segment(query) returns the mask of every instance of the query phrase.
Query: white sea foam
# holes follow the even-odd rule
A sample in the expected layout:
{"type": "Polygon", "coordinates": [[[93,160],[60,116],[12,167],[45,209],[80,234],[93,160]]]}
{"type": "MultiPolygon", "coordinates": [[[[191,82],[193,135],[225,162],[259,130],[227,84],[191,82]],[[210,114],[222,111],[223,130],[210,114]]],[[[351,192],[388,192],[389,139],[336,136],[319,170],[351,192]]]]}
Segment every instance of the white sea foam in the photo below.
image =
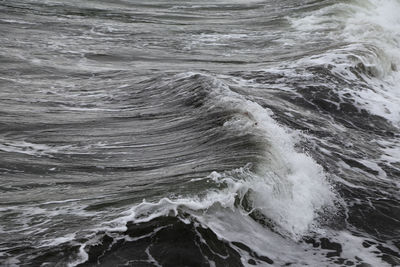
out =
{"type": "Polygon", "coordinates": [[[49,155],[52,153],[56,153],[66,147],[53,147],[43,144],[36,144],[24,141],[11,141],[1,140],[0,138],[0,149],[1,151],[18,153],[30,155],[40,156],[45,155],[49,155]]]}
{"type": "MultiPolygon", "coordinates": [[[[225,88],[226,96],[219,99],[221,105],[225,105],[236,110],[240,110],[240,114],[245,114],[226,123],[228,127],[235,127],[235,132],[248,132],[257,135],[263,142],[264,159],[257,167],[256,173],[240,180],[234,181],[251,190],[250,197],[253,208],[258,209],[268,218],[274,221],[281,229],[292,237],[296,237],[306,232],[316,216],[318,210],[333,203],[334,195],[322,169],[311,157],[294,149],[298,136],[296,132],[278,125],[271,116],[273,111],[262,108],[256,103],[242,97],[225,88]]],[[[219,85],[222,89],[225,85],[219,85]]]]}
{"type": "Polygon", "coordinates": [[[71,233],[64,236],[59,237],[46,240],[43,240],[40,245],[40,247],[49,247],[54,246],[54,247],[64,243],[69,242],[75,239],[76,233],[71,233]]]}
{"type": "Polygon", "coordinates": [[[79,249],[79,252],[76,259],[73,261],[67,264],[68,267],[71,267],[76,266],[87,261],[89,258],[89,256],[85,250],[85,245],[81,245],[79,249]]]}
{"type": "Polygon", "coordinates": [[[383,150],[383,155],[381,156],[381,160],[392,164],[395,163],[400,163],[400,142],[397,140],[392,142],[384,141],[379,141],[380,144],[384,147],[383,150]]]}
{"type": "Polygon", "coordinates": [[[385,118],[397,125],[400,125],[400,75],[399,71],[400,65],[400,12],[400,2],[395,0],[364,0],[362,1],[351,1],[344,3],[340,3],[326,7],[301,18],[290,19],[294,27],[302,33],[303,37],[307,39],[320,38],[327,38],[335,42],[339,40],[346,43],[338,48],[333,48],[328,51],[303,59],[298,62],[303,65],[328,65],[333,66],[333,70],[337,75],[341,75],[348,79],[359,81],[360,77],[354,74],[350,69],[362,65],[371,76],[363,75],[363,79],[367,86],[362,91],[354,88],[342,88],[342,93],[350,93],[360,107],[368,109],[371,113],[385,118]]]}
{"type": "MultiPolygon", "coordinates": [[[[90,150],[97,149],[105,149],[125,147],[126,148],[128,146],[118,146],[118,144],[115,146],[111,145],[111,146],[104,142],[100,142],[89,144],[83,146],[75,145],[66,145],[62,146],[58,145],[51,145],[36,143],[29,142],[21,140],[0,139],[0,151],[8,152],[17,153],[40,157],[45,156],[51,157],[55,154],[59,153],[68,154],[78,153],[83,154],[90,154],[94,153],[90,150]]],[[[145,146],[149,146],[147,145],[139,145],[131,147],[145,146]]],[[[56,169],[52,168],[48,169],[53,171],[56,169]]]]}
{"type": "Polygon", "coordinates": [[[392,266],[385,262],[375,254],[376,248],[374,247],[366,248],[362,245],[364,241],[364,239],[360,237],[355,236],[347,231],[341,231],[333,234],[332,239],[333,240],[342,244],[342,257],[354,260],[356,257],[362,259],[366,263],[370,264],[372,266],[381,266],[383,267],[388,266],[392,266]]]}

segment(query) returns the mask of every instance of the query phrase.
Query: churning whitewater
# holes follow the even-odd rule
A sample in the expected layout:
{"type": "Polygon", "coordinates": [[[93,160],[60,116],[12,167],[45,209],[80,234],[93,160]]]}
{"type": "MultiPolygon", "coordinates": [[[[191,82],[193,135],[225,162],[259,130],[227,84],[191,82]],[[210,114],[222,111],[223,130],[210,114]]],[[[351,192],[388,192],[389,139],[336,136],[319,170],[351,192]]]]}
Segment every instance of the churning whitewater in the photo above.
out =
{"type": "Polygon", "coordinates": [[[144,1],[4,0],[0,2],[0,164],[0,266],[369,266],[400,266],[400,0],[290,0],[144,1]]]}

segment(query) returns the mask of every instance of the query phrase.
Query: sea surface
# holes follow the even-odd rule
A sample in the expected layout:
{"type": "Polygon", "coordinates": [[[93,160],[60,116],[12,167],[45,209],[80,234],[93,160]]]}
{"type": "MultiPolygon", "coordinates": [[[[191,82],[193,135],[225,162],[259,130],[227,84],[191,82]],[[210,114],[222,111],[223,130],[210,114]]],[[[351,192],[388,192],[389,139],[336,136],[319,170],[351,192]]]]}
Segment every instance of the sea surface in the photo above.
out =
{"type": "Polygon", "coordinates": [[[0,266],[230,266],[356,266],[361,267],[400,266],[400,0],[191,0],[0,0],[0,266]]]}

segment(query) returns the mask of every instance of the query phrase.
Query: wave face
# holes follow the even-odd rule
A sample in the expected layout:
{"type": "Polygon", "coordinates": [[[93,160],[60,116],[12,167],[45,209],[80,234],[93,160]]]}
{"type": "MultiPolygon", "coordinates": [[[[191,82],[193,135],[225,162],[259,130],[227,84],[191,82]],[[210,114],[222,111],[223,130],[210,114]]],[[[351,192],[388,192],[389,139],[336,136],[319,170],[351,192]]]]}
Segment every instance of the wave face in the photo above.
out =
{"type": "Polygon", "coordinates": [[[19,0],[0,2],[0,100],[0,266],[212,266],[396,266],[400,265],[400,17],[400,2],[396,0],[378,0],[272,1],[268,0],[168,1],[54,1],[19,0]]]}

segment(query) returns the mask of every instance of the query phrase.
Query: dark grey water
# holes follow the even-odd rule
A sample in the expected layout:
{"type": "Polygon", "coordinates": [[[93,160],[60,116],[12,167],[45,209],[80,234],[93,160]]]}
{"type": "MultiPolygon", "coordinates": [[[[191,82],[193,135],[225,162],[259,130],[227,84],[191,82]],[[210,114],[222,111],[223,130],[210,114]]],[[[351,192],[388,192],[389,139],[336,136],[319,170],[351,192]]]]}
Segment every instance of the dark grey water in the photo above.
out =
{"type": "Polygon", "coordinates": [[[400,265],[400,73],[400,4],[399,0],[331,1],[248,1],[242,0],[190,1],[56,1],[2,0],[0,6],[0,266],[269,266],[395,266],[400,265]]]}

